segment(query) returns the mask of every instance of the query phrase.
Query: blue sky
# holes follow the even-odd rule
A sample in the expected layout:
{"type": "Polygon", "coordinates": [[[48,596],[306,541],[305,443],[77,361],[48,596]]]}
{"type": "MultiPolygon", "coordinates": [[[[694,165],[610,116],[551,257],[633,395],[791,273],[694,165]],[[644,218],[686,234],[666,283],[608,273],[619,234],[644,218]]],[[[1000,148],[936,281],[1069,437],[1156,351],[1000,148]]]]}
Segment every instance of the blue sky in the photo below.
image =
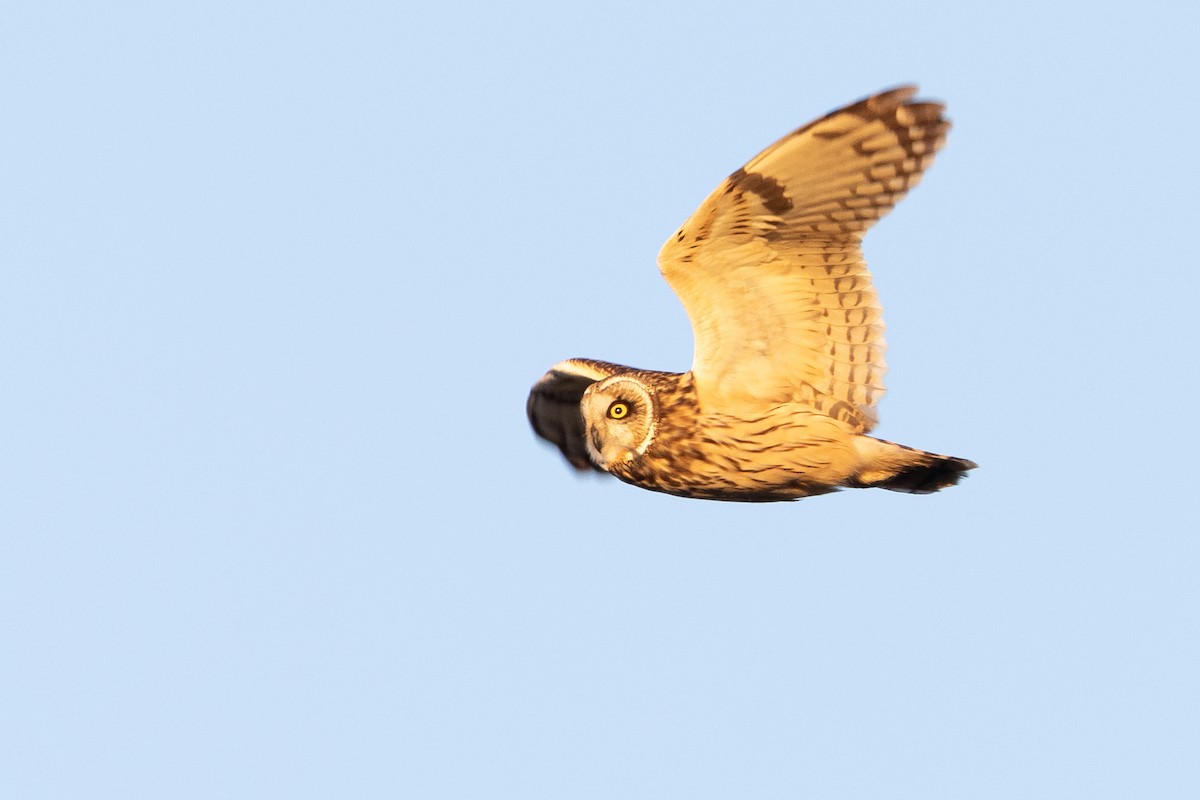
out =
{"type": "Polygon", "coordinates": [[[0,794],[6,797],[827,798],[1195,797],[1200,788],[1200,552],[1190,474],[1194,448],[1197,128],[1194,6],[1179,4],[634,4],[400,5],[380,3],[51,3],[19,4],[0,13],[0,237],[5,255],[0,287],[0,794]],[[684,371],[692,358],[687,318],[654,266],[656,250],[723,177],[787,131],[843,103],[910,80],[948,105],[955,129],[927,179],[865,241],[887,318],[890,370],[879,435],[981,464],[964,485],[927,498],[864,490],[762,507],[687,501],[575,475],[526,429],[524,394],[548,365],[571,355],[684,371]]]}

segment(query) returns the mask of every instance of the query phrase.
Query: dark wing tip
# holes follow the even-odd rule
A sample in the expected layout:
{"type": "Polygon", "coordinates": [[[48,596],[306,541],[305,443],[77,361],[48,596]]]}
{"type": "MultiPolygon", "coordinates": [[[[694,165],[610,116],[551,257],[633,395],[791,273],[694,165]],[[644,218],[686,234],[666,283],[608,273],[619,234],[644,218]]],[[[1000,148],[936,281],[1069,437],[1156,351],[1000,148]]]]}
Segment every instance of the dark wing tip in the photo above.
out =
{"type": "Polygon", "coordinates": [[[910,98],[916,95],[920,88],[915,84],[904,84],[879,92],[859,101],[876,113],[881,113],[894,108],[900,105],[910,98]]]}
{"type": "Polygon", "coordinates": [[[527,416],[532,429],[537,436],[555,445],[570,465],[580,472],[603,471],[589,459],[585,440],[586,430],[580,406],[581,398],[588,387],[600,379],[595,370],[584,372],[573,372],[569,361],[550,369],[531,389],[526,404],[527,416]]]}
{"type": "Polygon", "coordinates": [[[894,491],[917,494],[929,494],[959,483],[969,471],[979,467],[975,462],[961,458],[926,454],[930,457],[903,470],[884,481],[871,485],[894,491]]]}
{"type": "MultiPolygon", "coordinates": [[[[938,122],[949,122],[942,117],[945,111],[945,104],[941,102],[922,98],[913,100],[919,90],[916,84],[906,84],[868,96],[842,109],[869,118],[877,117],[897,121],[903,125],[922,124],[932,124],[938,122]]],[[[836,111],[827,116],[839,113],[836,111]]]]}

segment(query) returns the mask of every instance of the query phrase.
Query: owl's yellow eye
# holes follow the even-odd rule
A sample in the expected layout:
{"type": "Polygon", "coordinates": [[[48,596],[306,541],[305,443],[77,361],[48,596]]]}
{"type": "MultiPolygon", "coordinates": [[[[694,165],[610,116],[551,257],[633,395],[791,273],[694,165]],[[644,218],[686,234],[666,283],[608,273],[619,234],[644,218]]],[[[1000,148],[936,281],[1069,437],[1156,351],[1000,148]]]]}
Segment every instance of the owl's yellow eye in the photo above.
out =
{"type": "Polygon", "coordinates": [[[619,420],[627,417],[630,411],[629,407],[626,403],[619,401],[614,401],[609,407],[607,411],[607,416],[612,419],[619,420]]]}

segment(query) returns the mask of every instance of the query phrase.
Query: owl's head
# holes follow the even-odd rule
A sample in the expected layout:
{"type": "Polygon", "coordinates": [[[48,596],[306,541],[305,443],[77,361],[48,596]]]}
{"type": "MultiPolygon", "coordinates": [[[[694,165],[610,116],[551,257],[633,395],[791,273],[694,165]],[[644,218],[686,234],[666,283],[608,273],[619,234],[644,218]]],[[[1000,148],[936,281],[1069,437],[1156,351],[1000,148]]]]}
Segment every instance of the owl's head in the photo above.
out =
{"type": "Polygon", "coordinates": [[[588,451],[595,462],[605,469],[631,460],[643,454],[652,442],[656,431],[657,403],[653,390],[643,382],[629,375],[618,375],[597,382],[588,387],[582,398],[581,409],[586,429],[585,438],[588,451]]]}

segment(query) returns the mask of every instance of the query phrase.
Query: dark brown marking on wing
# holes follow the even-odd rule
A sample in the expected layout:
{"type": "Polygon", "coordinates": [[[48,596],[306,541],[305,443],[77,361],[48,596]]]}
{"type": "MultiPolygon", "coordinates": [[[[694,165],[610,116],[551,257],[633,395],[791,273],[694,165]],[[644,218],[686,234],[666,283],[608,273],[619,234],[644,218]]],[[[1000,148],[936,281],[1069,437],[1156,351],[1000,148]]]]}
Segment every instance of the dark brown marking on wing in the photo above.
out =
{"type": "Polygon", "coordinates": [[[739,169],[729,176],[729,187],[726,192],[731,192],[736,189],[758,195],[761,199],[765,208],[771,213],[777,216],[781,216],[793,208],[793,201],[787,196],[783,185],[773,178],[757,173],[748,173],[743,169],[739,169]]]}

